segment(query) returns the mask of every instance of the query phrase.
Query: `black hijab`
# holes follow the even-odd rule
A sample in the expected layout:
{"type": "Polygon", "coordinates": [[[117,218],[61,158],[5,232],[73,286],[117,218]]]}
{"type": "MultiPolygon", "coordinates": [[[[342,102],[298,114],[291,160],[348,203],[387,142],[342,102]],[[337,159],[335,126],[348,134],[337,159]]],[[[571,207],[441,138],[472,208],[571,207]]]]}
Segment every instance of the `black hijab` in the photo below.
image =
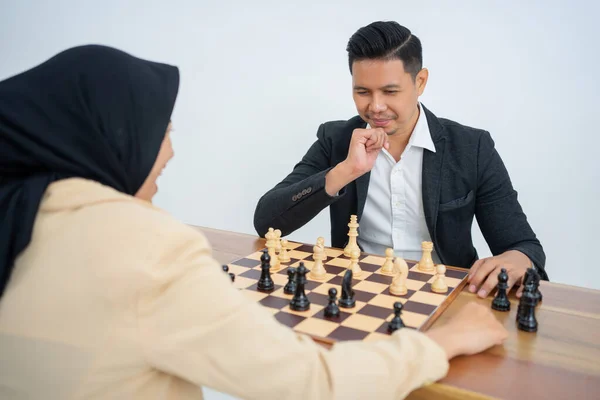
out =
{"type": "Polygon", "coordinates": [[[29,244],[35,219],[43,194],[50,183],[64,178],[79,177],[94,180],[127,194],[134,195],[146,179],[154,164],[170,120],[179,86],[179,72],[177,67],[140,59],[113,48],[94,45],[73,48],[62,52],[36,67],[0,82],[0,297],[4,291],[16,258],[29,244]]]}

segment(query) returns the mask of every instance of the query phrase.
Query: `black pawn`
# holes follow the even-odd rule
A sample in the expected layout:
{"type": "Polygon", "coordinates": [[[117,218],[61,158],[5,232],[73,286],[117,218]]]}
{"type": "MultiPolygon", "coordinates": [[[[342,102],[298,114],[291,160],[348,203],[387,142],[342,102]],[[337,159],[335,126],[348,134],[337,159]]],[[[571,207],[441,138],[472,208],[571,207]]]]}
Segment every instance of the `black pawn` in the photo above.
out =
{"type": "Polygon", "coordinates": [[[339,306],[345,308],[351,308],[355,306],[354,292],[352,288],[352,279],[353,275],[352,270],[348,269],[345,274],[343,278],[342,285],[342,292],[341,297],[339,301],[339,306]]]}
{"type": "Polygon", "coordinates": [[[388,332],[391,333],[401,328],[405,327],[405,326],[401,318],[401,314],[402,310],[403,307],[401,302],[395,302],[394,305],[394,316],[391,320],[388,325],[388,332]]]}
{"type": "Polygon", "coordinates": [[[270,256],[265,248],[261,257],[261,275],[259,280],[257,284],[257,290],[267,292],[274,290],[274,283],[271,277],[270,272],[270,256]]]}
{"type": "Polygon", "coordinates": [[[336,305],[337,291],[335,288],[330,288],[328,292],[329,296],[328,302],[329,300],[329,302],[324,311],[324,313],[325,317],[332,318],[337,317],[340,315],[340,311],[338,306],[336,305]]]}
{"type": "Polygon", "coordinates": [[[535,314],[535,310],[538,300],[533,282],[529,282],[525,287],[520,300],[517,316],[518,329],[527,332],[536,332],[538,328],[537,320],[535,314]]]}
{"type": "Polygon", "coordinates": [[[222,265],[222,268],[225,273],[228,273],[229,272],[229,268],[228,265],[222,265]]]}
{"type": "Polygon", "coordinates": [[[306,276],[307,270],[302,261],[296,271],[297,276],[296,281],[296,290],[294,296],[291,300],[290,305],[290,309],[294,311],[307,311],[310,307],[310,302],[305,293],[305,285],[307,281],[306,276]]]}
{"type": "Polygon", "coordinates": [[[296,274],[296,268],[293,267],[289,267],[287,271],[288,278],[288,282],[287,283],[284,287],[284,293],[287,294],[295,294],[296,288],[296,282],[295,278],[296,274]]]}
{"type": "Polygon", "coordinates": [[[231,281],[231,282],[235,282],[235,275],[233,273],[229,273],[229,274],[231,281]]]}
{"type": "Polygon", "coordinates": [[[508,275],[505,268],[502,268],[498,276],[497,294],[496,295],[492,302],[492,309],[499,311],[510,311],[510,302],[507,295],[508,283],[508,275]]]}

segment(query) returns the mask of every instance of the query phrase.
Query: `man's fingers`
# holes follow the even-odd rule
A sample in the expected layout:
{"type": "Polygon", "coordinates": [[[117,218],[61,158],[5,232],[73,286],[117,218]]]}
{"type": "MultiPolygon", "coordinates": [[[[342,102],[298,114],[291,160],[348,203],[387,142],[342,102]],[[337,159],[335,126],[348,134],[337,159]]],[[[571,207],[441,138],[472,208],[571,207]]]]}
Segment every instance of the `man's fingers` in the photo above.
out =
{"type": "Polygon", "coordinates": [[[381,128],[376,128],[374,129],[355,129],[353,133],[352,143],[359,143],[365,146],[366,151],[370,152],[373,151],[378,151],[384,148],[389,149],[389,143],[385,131],[381,128]]]}
{"type": "Polygon", "coordinates": [[[469,283],[473,276],[477,271],[480,266],[484,261],[483,259],[479,259],[473,264],[469,271],[468,276],[469,283]]]}
{"type": "Polygon", "coordinates": [[[470,282],[473,276],[477,271],[478,269],[485,260],[483,259],[479,259],[474,263],[469,271],[468,276],[467,282],[470,282]]]}
{"type": "Polygon", "coordinates": [[[365,144],[365,146],[367,150],[371,150],[376,144],[376,138],[370,137],[372,138],[368,138],[365,144]]]}
{"type": "MultiPolygon", "coordinates": [[[[518,270],[512,268],[507,268],[503,265],[497,265],[489,274],[485,282],[481,287],[477,294],[481,297],[484,298],[491,293],[498,283],[498,276],[500,272],[501,268],[506,268],[508,276],[507,287],[506,293],[508,294],[512,288],[522,277],[518,277],[518,270]]],[[[522,291],[522,286],[519,290],[522,291]]]]}
{"type": "Polygon", "coordinates": [[[469,290],[473,293],[477,290],[487,277],[496,267],[496,261],[492,258],[488,258],[481,264],[477,270],[473,275],[471,279],[470,284],[469,290]]]}
{"type": "Polygon", "coordinates": [[[367,142],[366,147],[368,151],[375,150],[379,150],[384,146],[386,139],[386,135],[384,131],[382,129],[378,128],[373,130],[372,135],[367,142]]]}
{"type": "Polygon", "coordinates": [[[509,288],[508,286],[507,293],[511,292],[510,291],[513,286],[518,287],[517,293],[523,289],[522,283],[523,279],[523,276],[519,274],[519,269],[517,268],[512,268],[504,267],[507,269],[508,277],[509,277],[508,282],[509,288]]]}
{"type": "Polygon", "coordinates": [[[376,133],[374,129],[355,129],[353,132],[352,141],[360,143],[366,146],[371,141],[376,141],[377,134],[376,133]]]}
{"type": "Polygon", "coordinates": [[[478,297],[484,298],[497,286],[498,282],[497,274],[495,273],[497,269],[496,267],[487,277],[487,278],[477,293],[478,297]]]}
{"type": "Polygon", "coordinates": [[[387,139],[387,135],[383,129],[382,128],[380,132],[378,135],[378,145],[381,147],[383,147],[387,139]]]}

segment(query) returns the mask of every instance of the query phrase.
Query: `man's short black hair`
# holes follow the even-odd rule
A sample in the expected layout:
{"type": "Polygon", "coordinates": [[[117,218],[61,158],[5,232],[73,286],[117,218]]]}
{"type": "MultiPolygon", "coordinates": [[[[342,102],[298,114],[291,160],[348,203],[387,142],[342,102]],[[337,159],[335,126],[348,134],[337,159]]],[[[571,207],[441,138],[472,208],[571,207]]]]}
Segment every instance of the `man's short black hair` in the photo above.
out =
{"type": "Polygon", "coordinates": [[[412,34],[409,29],[393,21],[377,21],[359,29],[349,40],[347,47],[350,71],[352,74],[352,68],[353,62],[367,59],[380,60],[391,60],[398,59],[403,61],[404,70],[412,75],[413,80],[422,68],[422,50],[421,43],[418,37],[412,34]]]}

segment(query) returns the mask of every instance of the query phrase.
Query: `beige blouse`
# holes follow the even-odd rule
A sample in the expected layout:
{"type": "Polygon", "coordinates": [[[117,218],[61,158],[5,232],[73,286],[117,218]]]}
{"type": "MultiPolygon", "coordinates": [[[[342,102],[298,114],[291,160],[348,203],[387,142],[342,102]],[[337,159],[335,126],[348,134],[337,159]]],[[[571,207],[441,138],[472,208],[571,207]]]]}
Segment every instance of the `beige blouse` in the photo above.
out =
{"type": "Polygon", "coordinates": [[[31,244],[18,258],[6,291],[0,301],[0,399],[202,399],[202,385],[244,399],[400,399],[416,388],[444,377],[449,366],[442,348],[423,334],[408,329],[396,331],[389,339],[376,342],[343,342],[328,350],[277,322],[270,313],[238,292],[211,255],[211,248],[202,234],[151,205],[94,182],[77,178],[53,183],[44,197],[34,228],[31,244]]]}

